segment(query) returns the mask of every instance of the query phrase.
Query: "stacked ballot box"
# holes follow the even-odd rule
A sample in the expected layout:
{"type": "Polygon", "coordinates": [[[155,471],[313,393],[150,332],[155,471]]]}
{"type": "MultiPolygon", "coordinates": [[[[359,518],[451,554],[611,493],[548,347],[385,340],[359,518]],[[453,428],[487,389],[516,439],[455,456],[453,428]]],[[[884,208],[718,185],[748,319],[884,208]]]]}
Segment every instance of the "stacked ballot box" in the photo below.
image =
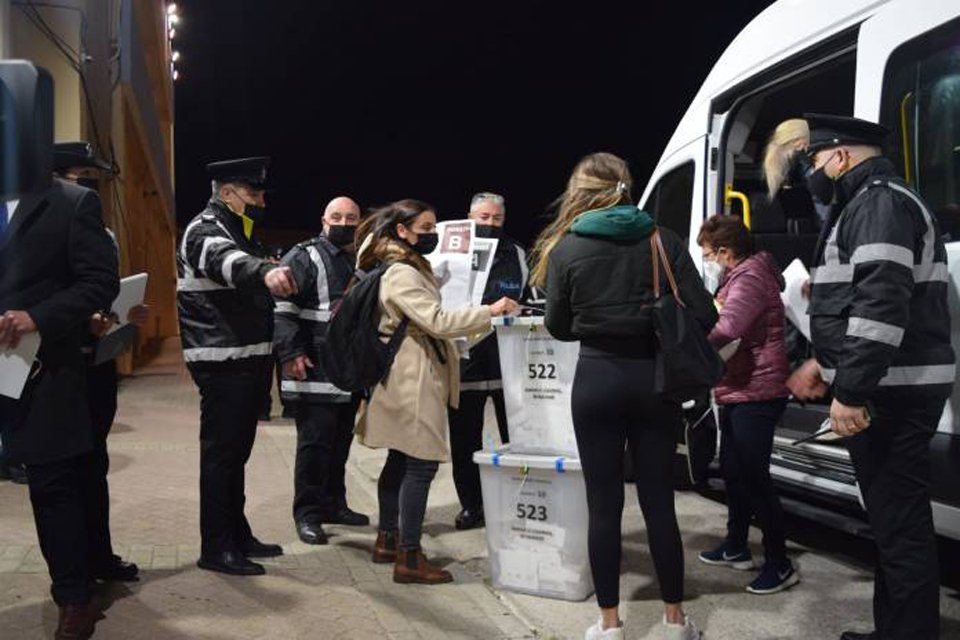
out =
{"type": "Polygon", "coordinates": [[[509,446],[499,452],[476,452],[473,459],[480,467],[491,575],[494,587],[535,595],[577,601],[587,599],[593,592],[587,550],[587,512],[585,490],[579,460],[555,456],[542,456],[511,453],[509,446]]]}
{"type": "Polygon", "coordinates": [[[497,452],[477,452],[474,457],[480,470],[492,580],[495,587],[531,594],[569,600],[583,600],[593,592],[587,553],[587,511],[585,491],[571,415],[571,393],[579,352],[579,344],[555,340],[545,329],[542,317],[506,317],[493,320],[498,342],[510,444],[497,452]]]}
{"type": "Polygon", "coordinates": [[[571,411],[571,393],[579,352],[579,343],[557,341],[545,330],[542,317],[502,317],[493,320],[498,340],[505,405],[511,450],[516,453],[567,456],[575,459],[578,455],[571,411]]]}

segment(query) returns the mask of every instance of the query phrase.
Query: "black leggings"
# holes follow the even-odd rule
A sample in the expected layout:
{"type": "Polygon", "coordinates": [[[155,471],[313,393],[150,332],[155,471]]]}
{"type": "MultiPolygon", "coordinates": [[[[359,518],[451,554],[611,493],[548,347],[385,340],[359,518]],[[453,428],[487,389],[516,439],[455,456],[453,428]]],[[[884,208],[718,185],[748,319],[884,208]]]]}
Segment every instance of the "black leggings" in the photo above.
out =
{"type": "Polygon", "coordinates": [[[621,521],[624,502],[624,484],[623,453],[627,443],[634,462],[635,478],[640,506],[646,523],[649,544],[664,603],[680,603],[683,599],[683,550],[675,511],[672,478],[672,465],[676,444],[674,427],[683,419],[680,406],[653,395],[653,360],[593,356],[581,353],[576,372],[572,394],[573,421],[586,485],[589,518],[588,545],[591,568],[599,606],[604,609],[618,606],[621,556],[621,521]]]}

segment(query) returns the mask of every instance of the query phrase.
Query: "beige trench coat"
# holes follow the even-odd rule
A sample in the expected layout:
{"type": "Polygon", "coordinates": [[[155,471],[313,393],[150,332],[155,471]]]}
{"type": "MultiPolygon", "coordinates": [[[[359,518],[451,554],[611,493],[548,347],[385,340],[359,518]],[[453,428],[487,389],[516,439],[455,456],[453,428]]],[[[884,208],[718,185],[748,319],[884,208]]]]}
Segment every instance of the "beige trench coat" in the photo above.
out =
{"type": "Polygon", "coordinates": [[[449,460],[449,446],[447,404],[455,408],[459,401],[459,356],[451,339],[478,334],[489,329],[491,317],[489,306],[446,311],[441,309],[439,291],[434,279],[411,265],[398,262],[389,267],[382,277],[380,288],[380,303],[383,313],[379,327],[382,334],[392,335],[402,318],[410,318],[407,331],[385,383],[376,387],[369,402],[361,405],[357,426],[358,439],[367,447],[395,449],[416,458],[443,462],[449,460]],[[430,337],[435,345],[444,351],[446,363],[442,363],[430,337]]]}

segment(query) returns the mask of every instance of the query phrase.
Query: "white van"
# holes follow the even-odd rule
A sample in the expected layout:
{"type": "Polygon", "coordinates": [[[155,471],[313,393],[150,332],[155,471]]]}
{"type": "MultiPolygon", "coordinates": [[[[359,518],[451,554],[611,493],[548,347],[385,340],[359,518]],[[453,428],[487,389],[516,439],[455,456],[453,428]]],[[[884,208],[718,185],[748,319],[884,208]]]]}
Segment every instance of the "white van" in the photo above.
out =
{"type": "MultiPolygon", "coordinates": [[[[641,198],[641,207],[688,241],[693,258],[699,263],[702,255],[695,241],[704,219],[717,212],[742,212],[748,207],[756,245],[772,252],[783,267],[798,256],[809,268],[818,231],[767,200],[761,167],[763,147],[775,126],[782,120],[811,112],[851,115],[884,124],[895,132],[893,144],[885,151],[936,212],[944,233],[950,235],[951,309],[954,347],[960,355],[960,124],[960,3],[955,0],[779,0],[755,18],[733,41],[714,66],[670,140],[641,198]]],[[[828,412],[828,405],[790,405],[776,433],[772,472],[788,505],[807,509],[822,519],[836,514],[838,523],[865,516],[846,448],[821,444],[791,445],[793,441],[816,430],[828,412]]],[[[956,387],[933,441],[933,513],[938,534],[960,540],[960,394],[956,387]]]]}

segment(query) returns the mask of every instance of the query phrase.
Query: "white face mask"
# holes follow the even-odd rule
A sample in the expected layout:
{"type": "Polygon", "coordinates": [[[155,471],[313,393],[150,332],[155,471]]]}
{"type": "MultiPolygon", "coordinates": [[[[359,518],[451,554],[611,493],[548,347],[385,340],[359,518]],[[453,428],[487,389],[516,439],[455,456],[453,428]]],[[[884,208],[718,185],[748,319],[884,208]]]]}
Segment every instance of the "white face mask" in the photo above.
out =
{"type": "Polygon", "coordinates": [[[719,289],[720,281],[723,272],[723,268],[719,263],[714,260],[705,259],[703,262],[703,279],[706,290],[712,295],[719,289]]]}

